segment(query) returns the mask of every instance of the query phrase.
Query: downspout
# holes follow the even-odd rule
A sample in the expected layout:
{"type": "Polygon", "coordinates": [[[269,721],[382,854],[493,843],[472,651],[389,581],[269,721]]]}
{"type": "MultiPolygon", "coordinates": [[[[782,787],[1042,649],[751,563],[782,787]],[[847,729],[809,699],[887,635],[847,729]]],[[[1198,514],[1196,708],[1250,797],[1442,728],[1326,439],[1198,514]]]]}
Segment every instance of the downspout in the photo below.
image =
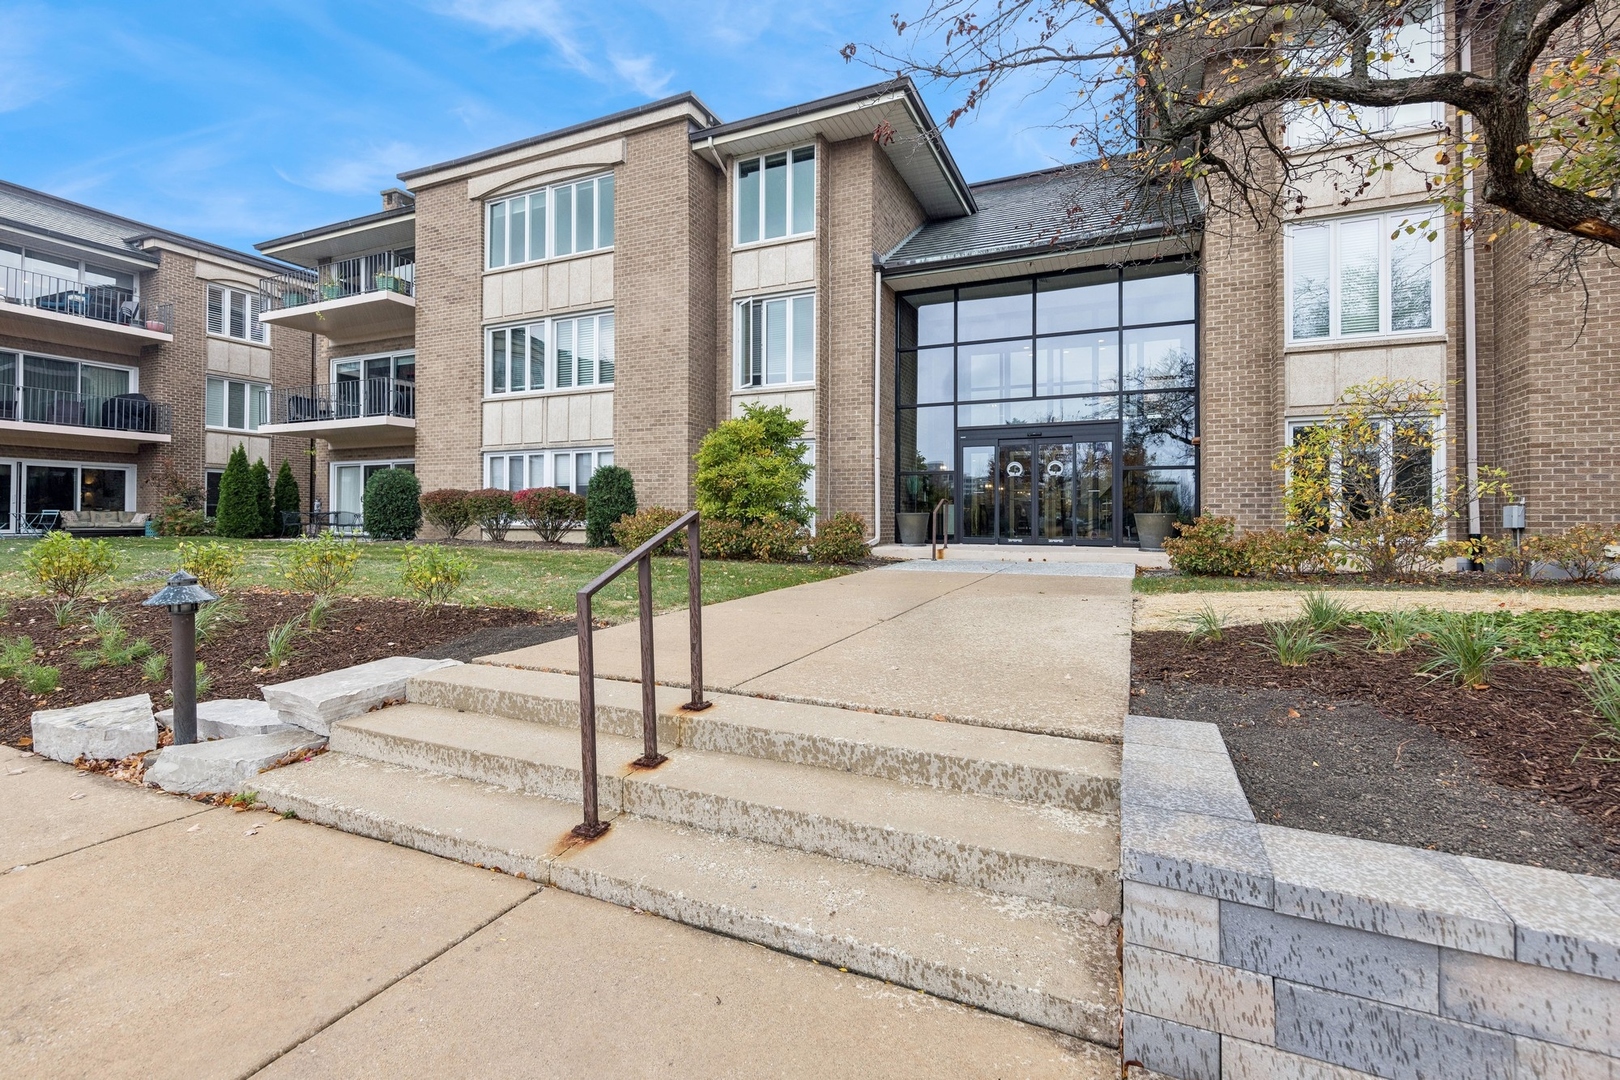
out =
{"type": "MultiPolygon", "coordinates": [[[[313,514],[315,510],[317,461],[316,439],[311,436],[308,447],[308,512],[313,514]]],[[[317,381],[316,375],[317,363],[316,337],[313,331],[310,335],[310,374],[312,390],[317,381]]]]}
{"type": "MultiPolygon", "coordinates": [[[[1472,226],[1474,203],[1474,184],[1471,170],[1464,168],[1463,179],[1464,230],[1463,243],[1463,295],[1465,350],[1466,465],[1469,488],[1468,527],[1470,540],[1480,538],[1482,531],[1480,501],[1478,495],[1478,389],[1475,268],[1475,231],[1472,226]]],[[[1471,70],[1471,35],[1464,30],[1461,43],[1461,65],[1464,70],[1471,70]]],[[[1472,116],[1465,113],[1462,118],[1463,153],[1467,153],[1467,137],[1472,128],[1472,116]]],[[[1477,561],[1471,559],[1470,568],[1479,569],[1477,561]]]]}
{"type": "Polygon", "coordinates": [[[881,326],[883,282],[881,265],[875,258],[873,264],[874,288],[874,352],[873,425],[874,507],[872,523],[872,537],[866,542],[875,544],[881,534],[882,503],[881,498],[882,473],[881,450],[881,392],[884,365],[881,326]]]}

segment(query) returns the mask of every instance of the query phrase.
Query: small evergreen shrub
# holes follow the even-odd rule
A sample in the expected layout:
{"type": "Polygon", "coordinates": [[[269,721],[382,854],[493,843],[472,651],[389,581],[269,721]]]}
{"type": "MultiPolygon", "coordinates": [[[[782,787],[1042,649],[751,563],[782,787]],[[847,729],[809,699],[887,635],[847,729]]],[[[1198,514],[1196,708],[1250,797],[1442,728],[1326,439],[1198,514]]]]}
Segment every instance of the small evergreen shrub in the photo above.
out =
{"type": "Polygon", "coordinates": [[[809,541],[808,550],[812,562],[827,564],[839,564],[857,562],[870,556],[870,549],[865,539],[866,524],[860,515],[845,511],[833,515],[819,524],[816,533],[809,541]]]}
{"type": "Polygon", "coordinates": [[[753,522],[776,518],[800,525],[809,522],[812,511],[803,488],[813,468],[803,459],[808,449],[803,440],[808,422],[793,419],[785,406],[766,407],[746,403],[743,416],[723,422],[705,436],[696,455],[695,489],[697,508],[705,519],[753,522]]]}
{"type": "Polygon", "coordinates": [[[591,546],[608,546],[614,542],[612,526],[626,515],[634,515],[637,510],[633,479],[627,469],[615,466],[606,466],[596,470],[590,480],[586,496],[586,523],[587,543],[591,546]]]}
{"type": "Polygon", "coordinates": [[[284,514],[296,514],[302,510],[301,493],[289,462],[284,459],[277,474],[273,491],[274,515],[274,526],[273,535],[279,536],[285,535],[284,514]]]}
{"type": "Polygon", "coordinates": [[[245,538],[257,536],[263,524],[258,498],[253,485],[252,467],[248,462],[245,450],[240,445],[231,452],[220,481],[220,490],[214,529],[216,534],[224,537],[245,538]]]}
{"type": "Polygon", "coordinates": [[[423,517],[420,505],[420,483],[412,471],[395,468],[378,470],[367,481],[363,498],[363,511],[365,530],[370,537],[383,540],[407,540],[415,538],[423,517]]]}
{"type": "Polygon", "coordinates": [[[703,557],[727,559],[750,559],[773,562],[802,561],[809,534],[807,529],[793,522],[781,519],[750,522],[702,519],[700,529],[700,546],[703,557]]]}
{"type": "Polygon", "coordinates": [[[402,550],[401,569],[402,584],[424,609],[448,602],[467,580],[473,570],[471,560],[456,552],[447,550],[438,544],[408,546],[402,550]]]}
{"type": "Polygon", "coordinates": [[[352,579],[360,554],[358,541],[341,540],[329,531],[314,540],[300,539],[289,546],[282,559],[283,574],[295,590],[329,596],[341,589],[352,579]]]}
{"type": "Polygon", "coordinates": [[[1202,515],[1189,524],[1175,523],[1176,536],[1165,539],[1163,546],[1173,569],[1180,573],[1191,575],[1237,576],[1247,572],[1246,560],[1234,539],[1235,523],[1234,518],[1202,515]]]}
{"type": "Polygon", "coordinates": [[[518,491],[513,497],[515,516],[527,523],[541,541],[556,543],[568,531],[579,527],[585,519],[587,511],[587,499],[567,489],[552,487],[539,487],[518,491]]]}
{"type": "Polygon", "coordinates": [[[467,493],[465,503],[470,520],[478,525],[491,541],[502,542],[513,523],[515,509],[512,492],[497,488],[483,488],[467,493]]]}
{"type": "Polygon", "coordinates": [[[76,538],[64,531],[53,531],[32,545],[24,559],[25,570],[43,592],[71,605],[111,574],[116,566],[117,560],[109,543],[103,539],[76,538]]]}
{"type": "Polygon", "coordinates": [[[261,537],[276,536],[279,532],[279,523],[276,518],[274,507],[274,499],[269,468],[261,457],[251,465],[251,482],[259,518],[259,527],[255,535],[261,537]]]}
{"type": "MultiPolygon", "coordinates": [[[[630,515],[626,515],[612,525],[612,534],[616,543],[627,550],[632,550],[652,539],[658,532],[667,527],[682,515],[680,511],[662,507],[649,507],[630,515]]],[[[684,529],[661,544],[654,554],[669,555],[685,552],[684,529]]]]}
{"type": "Polygon", "coordinates": [[[232,587],[245,564],[247,554],[237,547],[217,541],[197,543],[183,541],[177,547],[176,569],[184,571],[197,578],[199,585],[218,595],[222,595],[232,587]]]}
{"type": "Polygon", "coordinates": [[[419,501],[425,521],[442,531],[447,539],[455,539],[474,523],[468,507],[468,492],[456,489],[439,489],[422,494],[419,501]]]}

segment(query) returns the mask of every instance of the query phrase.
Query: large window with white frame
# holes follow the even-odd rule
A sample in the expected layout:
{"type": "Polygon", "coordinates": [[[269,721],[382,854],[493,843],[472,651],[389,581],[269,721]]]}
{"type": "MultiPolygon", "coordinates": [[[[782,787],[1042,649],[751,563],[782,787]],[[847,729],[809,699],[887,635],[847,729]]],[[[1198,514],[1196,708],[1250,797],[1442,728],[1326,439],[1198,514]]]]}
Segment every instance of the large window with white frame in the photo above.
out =
{"type": "Polygon", "coordinates": [[[39,525],[48,512],[81,511],[123,511],[134,510],[135,466],[71,461],[13,461],[0,463],[0,493],[7,497],[7,511],[0,519],[7,530],[14,530],[20,525],[39,525]]]}
{"type": "Polygon", "coordinates": [[[741,299],[734,304],[734,362],[735,384],[738,389],[811,384],[815,377],[814,294],[799,295],[741,299]]]}
{"type": "MultiPolygon", "coordinates": [[[[1444,123],[1443,105],[1433,102],[1414,102],[1388,107],[1353,106],[1345,103],[1312,100],[1288,103],[1283,110],[1283,136],[1286,147],[1300,149],[1337,142],[1389,135],[1438,127],[1444,123]]],[[[1380,31],[1373,44],[1368,74],[1377,79],[1411,78],[1435,73],[1445,69],[1445,36],[1440,12],[1416,11],[1396,26],[1380,31]]]]}
{"type": "Polygon", "coordinates": [[[815,147],[811,145],[739,160],[735,167],[735,199],[736,243],[740,245],[767,240],[813,233],[815,226],[815,147]]]}
{"type": "MultiPolygon", "coordinates": [[[[1434,506],[1444,491],[1444,418],[1439,417],[1415,439],[1408,430],[1405,438],[1392,419],[1378,420],[1379,432],[1376,449],[1368,451],[1369,459],[1376,453],[1376,461],[1369,460],[1365,474],[1369,479],[1376,473],[1381,494],[1397,510],[1419,509],[1434,506]]],[[[1323,518],[1366,518],[1368,509],[1358,504],[1359,497],[1346,486],[1334,499],[1332,507],[1321,507],[1323,518]]],[[[1287,423],[1287,438],[1295,444],[1307,433],[1325,421],[1319,417],[1290,419],[1287,423]]],[[[1330,464],[1335,489],[1340,488],[1341,463],[1336,460],[1330,464]]]]}
{"type": "Polygon", "coordinates": [[[260,295],[239,288],[210,284],[207,288],[206,328],[209,334],[259,344],[268,343],[268,328],[260,322],[261,300],[260,295]]]}
{"type": "Polygon", "coordinates": [[[1295,342],[1432,332],[1442,329],[1440,298],[1443,294],[1443,213],[1428,206],[1375,215],[1350,217],[1288,225],[1285,241],[1285,264],[1288,341],[1295,342]]]}
{"type": "Polygon", "coordinates": [[[205,425],[210,428],[246,432],[257,431],[269,418],[269,385],[213,376],[206,378],[205,397],[205,425]]]}
{"type": "Polygon", "coordinates": [[[486,203],[486,267],[493,269],[611,248],[614,243],[614,175],[608,173],[495,200],[486,203]]]}
{"type": "Polygon", "coordinates": [[[485,454],[485,483],[487,487],[513,491],[539,487],[558,487],[584,495],[596,469],[613,465],[614,452],[611,447],[573,448],[530,450],[489,453],[485,454]]]}
{"type": "Polygon", "coordinates": [[[486,344],[486,392],[492,396],[553,390],[584,389],[609,386],[614,383],[616,367],[614,313],[610,311],[538,321],[488,330],[486,344]]]}

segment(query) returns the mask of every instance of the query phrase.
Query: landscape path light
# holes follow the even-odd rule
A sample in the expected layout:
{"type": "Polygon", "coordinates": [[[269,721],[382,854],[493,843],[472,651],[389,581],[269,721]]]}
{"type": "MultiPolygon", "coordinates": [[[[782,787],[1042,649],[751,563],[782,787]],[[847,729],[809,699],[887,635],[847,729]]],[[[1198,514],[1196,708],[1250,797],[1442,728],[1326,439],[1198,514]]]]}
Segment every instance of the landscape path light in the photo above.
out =
{"type": "Polygon", "coordinates": [[[172,644],[170,665],[173,702],[173,744],[186,745],[196,742],[196,631],[195,622],[196,612],[204,604],[220,598],[199,584],[196,577],[182,570],[169,577],[165,588],[143,602],[143,606],[166,607],[171,614],[172,644]]]}

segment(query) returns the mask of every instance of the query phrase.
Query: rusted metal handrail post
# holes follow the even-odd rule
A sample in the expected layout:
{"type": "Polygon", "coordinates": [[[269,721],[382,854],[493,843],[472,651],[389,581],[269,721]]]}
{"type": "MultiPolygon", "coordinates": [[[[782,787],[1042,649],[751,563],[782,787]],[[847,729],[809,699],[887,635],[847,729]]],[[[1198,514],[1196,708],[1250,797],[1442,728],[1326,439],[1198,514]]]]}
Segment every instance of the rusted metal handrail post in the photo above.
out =
{"type": "Polygon", "coordinates": [[[607,829],[599,818],[596,759],[596,717],[594,695],[594,666],[591,603],[591,591],[581,590],[577,595],[577,628],[579,655],[583,822],[572,831],[577,835],[591,840],[599,836],[607,829]]]}
{"type": "Polygon", "coordinates": [[[638,767],[653,768],[667,759],[658,752],[656,727],[657,719],[656,689],[654,655],[653,608],[651,569],[651,554],[642,556],[637,565],[640,646],[641,650],[641,676],[644,755],[634,762],[638,767]]]}
{"type": "Polygon", "coordinates": [[[950,500],[941,499],[936,504],[930,516],[930,537],[931,559],[936,561],[943,558],[943,552],[948,549],[948,531],[944,527],[941,512],[942,508],[950,504],[950,500]]]}
{"type": "Polygon", "coordinates": [[[701,711],[709,708],[711,703],[705,700],[703,694],[700,529],[699,516],[694,512],[687,526],[690,660],[691,668],[689,702],[683,707],[688,711],[701,711]]]}

